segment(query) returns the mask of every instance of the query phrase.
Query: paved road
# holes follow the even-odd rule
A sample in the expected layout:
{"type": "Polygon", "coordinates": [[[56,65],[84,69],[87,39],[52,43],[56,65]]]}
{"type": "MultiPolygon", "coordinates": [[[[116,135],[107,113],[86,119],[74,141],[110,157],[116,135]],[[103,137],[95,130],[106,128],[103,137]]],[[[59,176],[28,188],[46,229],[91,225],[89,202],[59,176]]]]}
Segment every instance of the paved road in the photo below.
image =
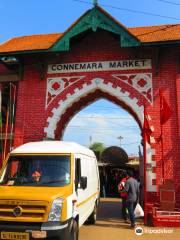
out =
{"type": "MultiPolygon", "coordinates": [[[[133,240],[137,240],[135,239],[142,240],[140,239],[147,240],[180,240],[180,228],[165,228],[165,230],[169,230],[172,232],[170,233],[163,234],[153,233],[146,233],[141,236],[136,235],[134,230],[130,229],[129,224],[122,222],[120,210],[121,206],[120,199],[113,199],[109,198],[107,199],[101,199],[101,202],[99,206],[98,217],[98,219],[95,225],[83,225],[80,230],[80,236],[79,240],[133,240]]],[[[138,226],[142,227],[144,231],[164,229],[163,227],[157,228],[144,227],[142,221],[138,221],[138,226]]]]}

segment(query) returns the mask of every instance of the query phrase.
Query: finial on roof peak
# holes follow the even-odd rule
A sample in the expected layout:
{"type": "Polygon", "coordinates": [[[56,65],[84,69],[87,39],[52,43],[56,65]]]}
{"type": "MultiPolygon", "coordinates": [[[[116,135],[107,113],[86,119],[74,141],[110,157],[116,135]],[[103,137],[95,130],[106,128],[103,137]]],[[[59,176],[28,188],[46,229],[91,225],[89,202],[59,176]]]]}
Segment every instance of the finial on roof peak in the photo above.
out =
{"type": "Polygon", "coordinates": [[[98,0],[93,0],[93,5],[96,6],[98,5],[98,0]]]}

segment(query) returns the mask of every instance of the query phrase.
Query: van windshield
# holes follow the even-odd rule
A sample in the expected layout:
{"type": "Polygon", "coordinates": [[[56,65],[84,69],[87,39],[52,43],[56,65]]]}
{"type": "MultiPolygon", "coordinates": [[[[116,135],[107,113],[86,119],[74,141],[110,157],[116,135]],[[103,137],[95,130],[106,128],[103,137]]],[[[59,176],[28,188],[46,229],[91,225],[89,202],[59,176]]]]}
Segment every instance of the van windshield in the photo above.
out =
{"type": "Polygon", "coordinates": [[[36,155],[23,155],[19,156],[15,155],[16,156],[10,156],[8,160],[7,165],[2,173],[0,181],[0,185],[15,186],[47,186],[51,187],[56,186],[64,186],[70,184],[70,156],[56,155],[46,156],[40,155],[34,156],[36,155]]]}

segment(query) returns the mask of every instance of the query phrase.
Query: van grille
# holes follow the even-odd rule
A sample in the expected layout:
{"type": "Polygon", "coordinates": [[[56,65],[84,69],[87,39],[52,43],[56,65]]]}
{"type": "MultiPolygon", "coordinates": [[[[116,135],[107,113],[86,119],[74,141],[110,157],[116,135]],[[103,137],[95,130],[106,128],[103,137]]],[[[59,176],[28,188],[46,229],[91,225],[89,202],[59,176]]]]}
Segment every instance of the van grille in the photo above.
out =
{"type": "Polygon", "coordinates": [[[6,221],[25,221],[29,222],[33,221],[37,222],[44,221],[45,219],[46,211],[47,213],[48,202],[42,201],[36,201],[8,200],[1,200],[0,203],[0,220],[6,221]]]}

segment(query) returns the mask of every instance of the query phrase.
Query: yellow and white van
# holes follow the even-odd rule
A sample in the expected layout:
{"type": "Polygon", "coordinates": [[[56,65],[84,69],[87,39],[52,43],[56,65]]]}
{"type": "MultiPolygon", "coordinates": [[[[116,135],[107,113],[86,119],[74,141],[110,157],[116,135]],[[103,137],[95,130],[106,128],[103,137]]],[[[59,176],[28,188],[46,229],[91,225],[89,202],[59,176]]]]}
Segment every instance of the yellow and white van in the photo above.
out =
{"type": "Polygon", "coordinates": [[[0,239],[16,239],[21,240],[50,238],[59,239],[72,239],[70,240],[78,239],[78,228],[86,221],[93,224],[96,220],[96,213],[99,197],[99,176],[96,157],[92,151],[78,144],[70,142],[54,141],[43,141],[41,142],[33,142],[22,145],[11,152],[7,158],[2,170],[0,180],[0,239]]]}

